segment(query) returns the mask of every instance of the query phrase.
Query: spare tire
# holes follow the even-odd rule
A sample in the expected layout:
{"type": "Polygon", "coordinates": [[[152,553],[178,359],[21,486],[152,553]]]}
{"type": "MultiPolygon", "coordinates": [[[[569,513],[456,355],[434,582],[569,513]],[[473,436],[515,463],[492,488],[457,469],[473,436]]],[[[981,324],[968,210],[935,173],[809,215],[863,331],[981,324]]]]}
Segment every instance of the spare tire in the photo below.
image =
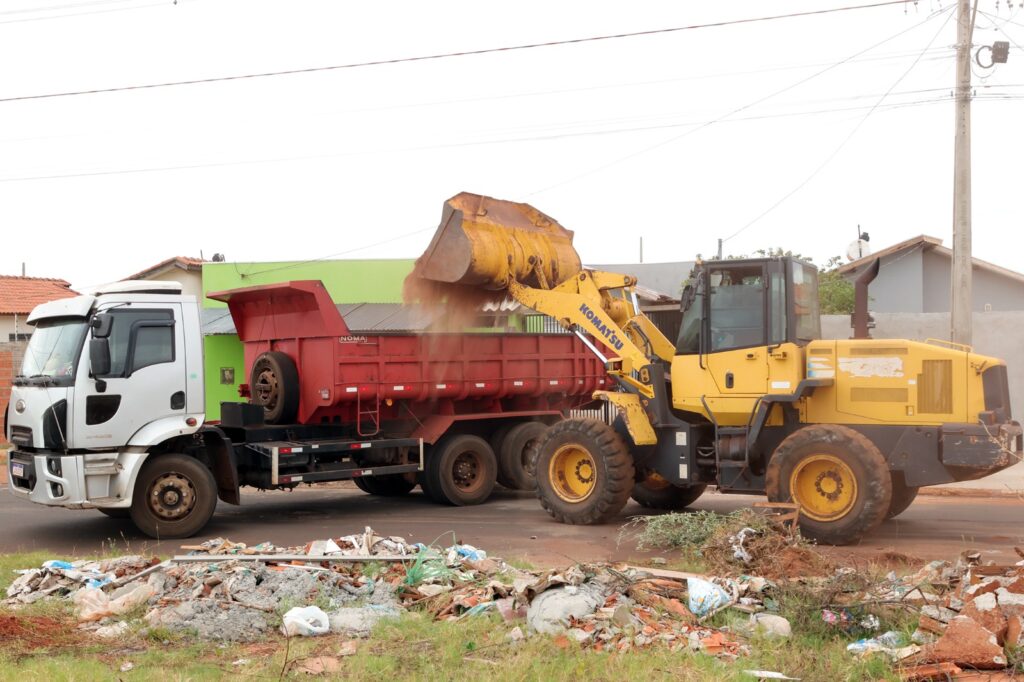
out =
{"type": "Polygon", "coordinates": [[[258,356],[253,364],[249,380],[252,404],[264,406],[264,421],[269,424],[282,424],[295,422],[299,404],[299,377],[295,363],[287,354],[277,351],[268,351],[258,356]]]}

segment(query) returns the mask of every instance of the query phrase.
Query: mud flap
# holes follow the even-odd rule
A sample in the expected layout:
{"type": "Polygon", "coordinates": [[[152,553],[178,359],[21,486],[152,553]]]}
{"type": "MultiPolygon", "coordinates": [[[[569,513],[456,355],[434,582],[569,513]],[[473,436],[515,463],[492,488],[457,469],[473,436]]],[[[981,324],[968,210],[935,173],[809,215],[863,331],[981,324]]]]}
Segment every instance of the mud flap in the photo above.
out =
{"type": "Polygon", "coordinates": [[[226,435],[220,429],[208,428],[203,431],[204,441],[213,466],[213,471],[217,486],[219,499],[227,503],[236,505],[240,505],[240,490],[237,465],[234,449],[226,435]]]}

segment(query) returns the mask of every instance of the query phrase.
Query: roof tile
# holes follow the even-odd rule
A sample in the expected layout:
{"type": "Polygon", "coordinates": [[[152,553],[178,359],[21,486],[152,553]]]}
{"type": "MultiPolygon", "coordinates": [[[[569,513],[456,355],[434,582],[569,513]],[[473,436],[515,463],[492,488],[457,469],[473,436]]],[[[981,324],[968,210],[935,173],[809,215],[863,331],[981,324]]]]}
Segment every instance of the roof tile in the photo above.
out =
{"type": "Polygon", "coordinates": [[[77,292],[71,291],[69,282],[59,279],[12,276],[0,276],[0,314],[28,314],[39,304],[58,299],[78,296],[77,292]]]}

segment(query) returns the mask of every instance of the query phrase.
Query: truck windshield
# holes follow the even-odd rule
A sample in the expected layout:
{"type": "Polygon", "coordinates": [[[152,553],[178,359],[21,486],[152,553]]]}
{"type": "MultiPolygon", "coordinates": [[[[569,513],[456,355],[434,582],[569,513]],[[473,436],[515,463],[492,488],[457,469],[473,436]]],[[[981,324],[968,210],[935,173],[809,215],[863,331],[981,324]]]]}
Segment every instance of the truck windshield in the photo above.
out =
{"type": "Polygon", "coordinates": [[[75,369],[87,328],[87,323],[84,319],[45,320],[38,323],[28,343],[22,366],[21,375],[25,379],[44,377],[52,378],[56,384],[71,384],[75,374],[75,369]]]}

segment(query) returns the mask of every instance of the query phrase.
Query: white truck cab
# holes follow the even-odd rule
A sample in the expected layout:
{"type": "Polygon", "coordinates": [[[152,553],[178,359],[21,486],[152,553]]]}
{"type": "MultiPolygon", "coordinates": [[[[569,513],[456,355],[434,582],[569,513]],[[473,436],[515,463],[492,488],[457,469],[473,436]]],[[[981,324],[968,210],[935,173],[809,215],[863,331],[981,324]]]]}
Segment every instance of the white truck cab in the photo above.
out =
{"type": "Polygon", "coordinates": [[[9,464],[11,492],[35,502],[56,506],[106,509],[110,515],[127,515],[136,478],[151,450],[166,441],[196,432],[204,421],[203,362],[199,310],[195,296],[181,295],[181,285],[174,282],[125,281],[110,285],[90,294],[41,304],[27,320],[35,329],[28,344],[20,374],[15,378],[6,417],[5,434],[14,447],[9,464]]]}

